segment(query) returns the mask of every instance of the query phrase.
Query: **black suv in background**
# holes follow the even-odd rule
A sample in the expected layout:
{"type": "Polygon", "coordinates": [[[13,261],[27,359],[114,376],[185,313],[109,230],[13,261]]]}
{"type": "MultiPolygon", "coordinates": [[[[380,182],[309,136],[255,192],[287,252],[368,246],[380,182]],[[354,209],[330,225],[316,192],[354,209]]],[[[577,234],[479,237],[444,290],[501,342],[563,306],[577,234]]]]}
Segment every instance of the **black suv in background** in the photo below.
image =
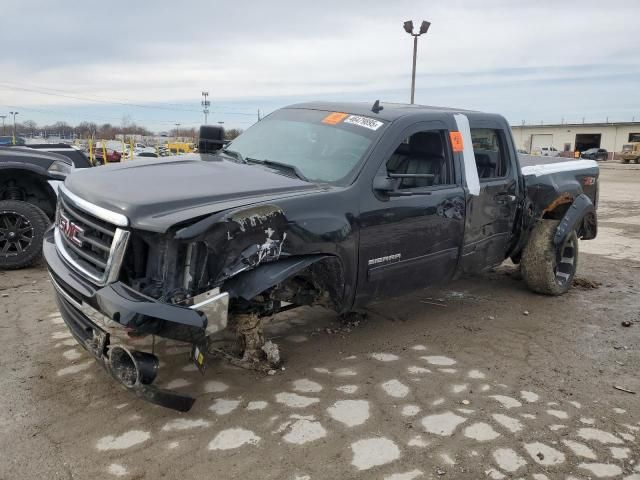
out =
{"type": "Polygon", "coordinates": [[[62,143],[52,144],[44,143],[42,144],[31,144],[25,145],[31,148],[42,151],[50,152],[65,156],[72,161],[74,168],[88,168],[93,166],[90,160],[86,154],[80,150],[68,144],[62,143]]]}
{"type": "Polygon", "coordinates": [[[21,146],[11,147],[0,147],[0,269],[15,269],[30,266],[40,258],[44,233],[49,224],[54,221],[58,187],[72,170],[72,161],[65,156],[21,146]]]}

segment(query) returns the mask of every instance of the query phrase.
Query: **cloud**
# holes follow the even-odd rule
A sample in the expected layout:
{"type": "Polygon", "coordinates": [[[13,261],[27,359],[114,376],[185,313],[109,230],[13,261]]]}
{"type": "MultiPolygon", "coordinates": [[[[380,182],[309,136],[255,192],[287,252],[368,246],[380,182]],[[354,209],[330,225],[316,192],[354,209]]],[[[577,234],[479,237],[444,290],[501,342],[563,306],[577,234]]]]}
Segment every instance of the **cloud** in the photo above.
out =
{"type": "MultiPolygon", "coordinates": [[[[291,1],[253,2],[135,2],[119,0],[104,2],[10,0],[3,8],[3,37],[11,39],[0,60],[0,103],[35,109],[120,116],[126,114],[151,122],[169,122],[171,118],[199,122],[199,92],[208,89],[215,107],[221,103],[246,113],[295,98],[331,98],[368,99],[382,93],[404,101],[409,93],[412,39],[401,29],[404,19],[428,19],[433,23],[427,35],[419,39],[417,101],[427,103],[436,98],[498,107],[505,105],[519,112],[518,118],[543,114],[530,101],[532,94],[554,100],[547,115],[558,116],[564,111],[589,108],[594,98],[607,98],[600,112],[638,110],[637,96],[612,96],[611,85],[619,85],[625,93],[629,75],[636,75],[640,59],[633,33],[640,5],[622,0],[607,1],[521,2],[503,0],[475,1],[339,1],[307,2],[291,1]],[[164,105],[167,110],[111,105],[107,102],[164,105]],[[587,97],[581,101],[571,94],[571,85],[587,97]],[[493,93],[499,87],[502,96],[493,93]]],[[[250,123],[236,114],[236,121],[250,123]]]]}

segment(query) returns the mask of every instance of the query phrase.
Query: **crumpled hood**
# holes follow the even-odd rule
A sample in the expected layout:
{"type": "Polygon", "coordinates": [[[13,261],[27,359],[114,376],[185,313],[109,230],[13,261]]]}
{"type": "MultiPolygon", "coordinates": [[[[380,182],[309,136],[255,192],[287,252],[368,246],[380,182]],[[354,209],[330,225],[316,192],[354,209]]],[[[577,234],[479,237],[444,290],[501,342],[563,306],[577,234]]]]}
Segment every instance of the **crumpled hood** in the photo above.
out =
{"type": "Polygon", "coordinates": [[[163,232],[175,224],[230,208],[318,191],[318,186],[268,169],[261,166],[242,164],[209,155],[190,154],[179,158],[138,160],[77,171],[67,178],[65,185],[69,191],[91,203],[127,216],[132,227],[150,231],[163,232]]]}

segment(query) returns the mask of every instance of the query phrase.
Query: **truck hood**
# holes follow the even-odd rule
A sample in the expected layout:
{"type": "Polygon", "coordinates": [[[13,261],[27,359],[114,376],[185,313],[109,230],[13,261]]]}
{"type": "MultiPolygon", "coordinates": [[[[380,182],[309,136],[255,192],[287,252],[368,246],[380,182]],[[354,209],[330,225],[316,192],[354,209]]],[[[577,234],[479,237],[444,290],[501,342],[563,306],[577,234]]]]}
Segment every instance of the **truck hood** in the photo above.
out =
{"type": "Polygon", "coordinates": [[[318,185],[290,177],[262,166],[242,164],[212,155],[189,154],[176,159],[157,159],[139,160],[76,171],[66,179],[65,186],[69,191],[87,201],[104,208],[125,215],[133,228],[157,232],[165,232],[173,225],[227,209],[255,203],[270,202],[280,198],[311,193],[321,190],[318,185]]]}

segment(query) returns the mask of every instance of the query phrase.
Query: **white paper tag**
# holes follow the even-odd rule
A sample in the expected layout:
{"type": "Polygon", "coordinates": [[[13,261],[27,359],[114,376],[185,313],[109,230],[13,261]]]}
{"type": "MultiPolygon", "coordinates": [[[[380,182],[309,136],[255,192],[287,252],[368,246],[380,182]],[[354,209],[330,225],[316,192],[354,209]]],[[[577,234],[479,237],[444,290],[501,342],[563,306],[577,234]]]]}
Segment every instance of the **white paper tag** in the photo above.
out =
{"type": "Polygon", "coordinates": [[[375,131],[383,125],[383,122],[367,117],[362,116],[350,115],[343,122],[363,127],[375,131]]]}
{"type": "Polygon", "coordinates": [[[480,186],[474,152],[473,145],[468,118],[462,114],[454,114],[454,118],[457,124],[458,130],[463,136],[463,157],[465,181],[470,194],[478,196],[480,192],[480,186]]]}

